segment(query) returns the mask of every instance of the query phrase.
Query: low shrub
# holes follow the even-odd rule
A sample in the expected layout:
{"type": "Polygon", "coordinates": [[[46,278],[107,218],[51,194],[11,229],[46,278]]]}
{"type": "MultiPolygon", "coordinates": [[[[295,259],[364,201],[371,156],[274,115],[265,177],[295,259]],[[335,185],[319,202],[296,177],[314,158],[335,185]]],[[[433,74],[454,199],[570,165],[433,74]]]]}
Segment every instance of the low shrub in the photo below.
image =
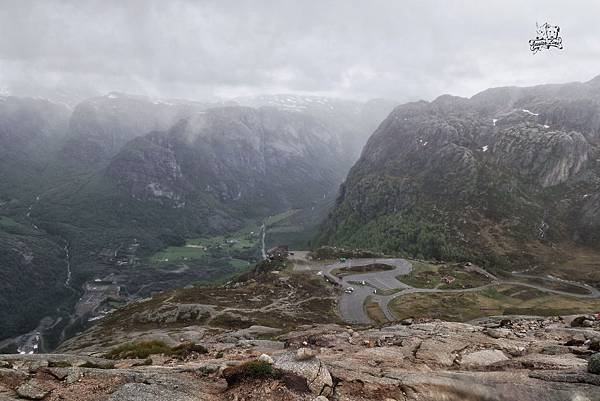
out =
{"type": "Polygon", "coordinates": [[[170,355],[179,359],[185,359],[195,354],[206,354],[208,351],[204,346],[190,342],[186,342],[172,348],[170,352],[170,355]]]}
{"type": "Polygon", "coordinates": [[[55,368],[61,368],[72,367],[72,364],[66,361],[48,361],[48,367],[55,368]]]}
{"type": "Polygon", "coordinates": [[[171,350],[163,341],[155,340],[145,341],[134,343],[130,343],[122,345],[108,352],[104,357],[110,359],[147,359],[150,355],[161,354],[169,354],[171,350]]]}
{"type": "Polygon", "coordinates": [[[79,366],[79,367],[86,368],[105,369],[114,369],[114,364],[100,364],[90,361],[86,361],[85,363],[79,366]]]}
{"type": "Polygon", "coordinates": [[[229,385],[231,385],[242,381],[246,379],[263,379],[276,376],[271,364],[267,362],[257,360],[253,360],[237,366],[226,368],[223,372],[223,376],[229,385]]]}
{"type": "Polygon", "coordinates": [[[195,354],[206,354],[208,351],[204,346],[190,342],[183,343],[174,347],[167,346],[163,341],[155,340],[124,344],[118,347],[105,354],[104,357],[110,359],[144,359],[148,360],[151,355],[162,354],[182,360],[187,358],[195,354]]]}

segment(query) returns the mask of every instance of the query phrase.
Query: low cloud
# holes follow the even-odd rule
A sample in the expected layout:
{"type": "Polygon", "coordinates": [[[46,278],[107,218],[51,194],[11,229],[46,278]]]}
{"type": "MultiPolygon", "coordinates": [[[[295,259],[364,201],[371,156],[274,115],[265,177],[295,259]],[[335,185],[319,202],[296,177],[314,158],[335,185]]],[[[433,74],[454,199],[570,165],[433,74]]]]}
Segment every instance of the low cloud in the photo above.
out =
{"type": "Polygon", "coordinates": [[[157,96],[200,99],[275,92],[313,93],[362,99],[381,97],[402,100],[431,99],[442,93],[469,96],[488,87],[588,80],[600,73],[600,49],[595,20],[600,13],[600,3],[593,1],[564,2],[554,1],[382,1],[323,0],[298,2],[281,0],[191,1],[15,1],[4,1],[0,13],[3,34],[0,38],[0,86],[16,94],[31,94],[37,91],[60,90],[89,93],[119,91],[157,96]],[[535,35],[535,22],[559,24],[566,49],[545,51],[532,55],[526,42],[535,35]]]}

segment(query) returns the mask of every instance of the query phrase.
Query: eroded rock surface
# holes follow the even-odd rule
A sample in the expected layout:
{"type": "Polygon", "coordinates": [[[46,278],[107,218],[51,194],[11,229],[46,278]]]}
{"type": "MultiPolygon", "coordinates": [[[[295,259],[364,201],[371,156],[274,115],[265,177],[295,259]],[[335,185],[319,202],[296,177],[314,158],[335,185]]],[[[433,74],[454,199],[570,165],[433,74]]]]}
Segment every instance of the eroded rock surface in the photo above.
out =
{"type": "MultiPolygon", "coordinates": [[[[221,342],[227,333],[221,331],[202,337],[208,352],[179,360],[159,355],[151,355],[151,364],[139,366],[127,361],[111,361],[96,357],[77,355],[20,355],[0,356],[0,364],[11,367],[0,369],[0,401],[13,400],[26,396],[32,399],[85,401],[151,401],[158,400],[181,401],[212,400],[311,401],[320,396],[337,401],[392,400],[399,401],[444,400],[529,401],[600,400],[600,375],[589,369],[600,334],[600,327],[571,327],[572,318],[503,318],[481,319],[472,324],[416,319],[410,325],[394,324],[377,328],[352,328],[336,325],[318,325],[302,326],[286,333],[272,332],[270,338],[265,338],[267,330],[246,330],[243,345],[221,342]],[[244,367],[238,380],[227,382],[222,375],[229,367],[244,367]]],[[[139,335],[146,339],[158,334],[150,330],[139,335]]],[[[188,332],[191,328],[171,329],[172,338],[180,330],[188,332]]]]}

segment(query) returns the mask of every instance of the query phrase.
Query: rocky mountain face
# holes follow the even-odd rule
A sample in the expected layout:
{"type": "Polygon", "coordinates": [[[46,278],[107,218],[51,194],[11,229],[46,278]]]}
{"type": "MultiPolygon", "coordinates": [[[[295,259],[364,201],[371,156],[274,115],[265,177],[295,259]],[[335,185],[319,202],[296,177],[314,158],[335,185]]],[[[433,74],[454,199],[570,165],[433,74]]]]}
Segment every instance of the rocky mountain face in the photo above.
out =
{"type": "Polygon", "coordinates": [[[8,97],[0,97],[0,199],[28,190],[37,180],[49,161],[51,155],[65,134],[71,111],[69,107],[42,99],[8,97]]]}
{"type": "MultiPolygon", "coordinates": [[[[598,118],[600,95],[600,81],[596,78],[590,82],[522,88],[505,88],[491,89],[467,99],[444,95],[432,102],[416,102],[397,107],[370,138],[359,160],[352,169],[341,189],[335,209],[323,226],[320,241],[353,246],[367,245],[380,251],[443,259],[461,259],[474,258],[508,268],[510,262],[523,267],[532,267],[544,262],[543,255],[553,255],[549,264],[560,265],[574,258],[573,249],[585,253],[598,249],[600,226],[600,205],[598,195],[600,187],[600,151],[598,147],[598,118]]],[[[600,279],[590,268],[577,276],[594,282],[600,279]]]]}
{"type": "MultiPolygon", "coordinates": [[[[27,293],[30,302],[25,304],[10,291],[0,291],[4,314],[0,340],[35,329],[46,315],[51,318],[42,327],[59,328],[52,340],[40,343],[51,349],[59,339],[72,334],[62,326],[73,319],[70,308],[83,293],[89,294],[88,285],[95,279],[110,277],[106,293],[154,291],[202,276],[201,269],[177,273],[169,271],[122,269],[118,263],[136,264],[141,269],[158,250],[183,243],[185,238],[226,234],[239,229],[251,219],[258,221],[287,209],[302,208],[314,231],[317,218],[310,213],[322,213],[332,202],[339,184],[353,160],[346,147],[358,132],[334,129],[334,121],[343,121],[348,114],[357,122],[362,107],[322,107],[321,114],[271,107],[252,108],[178,100],[160,100],[117,93],[82,100],[73,107],[40,99],[0,97],[0,220],[3,256],[2,267],[5,286],[27,293]],[[56,304],[43,303],[47,298],[56,298],[56,304]],[[44,259],[44,251],[54,256],[44,259]],[[61,325],[53,325],[59,317],[61,325]]],[[[6,347],[0,342],[0,349],[16,350],[12,343],[6,347]]],[[[209,276],[218,277],[218,269],[214,268],[209,276]]],[[[81,299],[106,299],[90,295],[81,299]]],[[[372,128],[361,131],[363,139],[372,128]]],[[[78,308],[85,314],[90,305],[78,308]]],[[[233,268],[221,269],[230,275],[233,268]]]]}
{"type": "Polygon", "coordinates": [[[271,107],[283,110],[311,116],[317,119],[327,126],[328,130],[332,135],[327,138],[323,138],[332,144],[343,149],[346,162],[350,165],[357,159],[368,137],[377,127],[397,104],[395,101],[383,99],[374,99],[364,103],[350,100],[313,96],[283,95],[265,95],[253,97],[236,98],[231,101],[237,104],[252,107],[271,107]]]}
{"type": "Polygon", "coordinates": [[[88,168],[95,166],[99,163],[105,162],[115,155],[127,142],[139,136],[155,130],[165,130],[169,128],[181,119],[197,111],[203,110],[212,105],[197,102],[169,100],[156,100],[141,96],[136,96],[117,93],[111,93],[107,95],[84,100],[75,107],[69,122],[67,140],[63,147],[61,156],[65,163],[88,168]]]}
{"type": "Polygon", "coordinates": [[[66,274],[63,244],[37,227],[30,218],[31,204],[35,202],[35,195],[43,183],[42,176],[51,160],[51,154],[58,148],[58,144],[65,134],[70,112],[69,107],[40,99],[11,97],[0,97],[0,318],[1,338],[31,330],[32,322],[37,322],[49,313],[55,312],[72,293],[65,286],[66,274]],[[56,304],[47,303],[47,299],[56,299],[56,304]]]}
{"type": "Polygon", "coordinates": [[[165,132],[155,132],[131,141],[111,162],[106,173],[135,199],[162,203],[174,207],[184,207],[188,203],[210,196],[221,204],[245,209],[251,214],[261,211],[273,211],[306,206],[330,195],[344,175],[343,152],[329,141],[333,135],[324,124],[313,118],[272,108],[255,109],[239,107],[226,107],[197,113],[165,132]]]}

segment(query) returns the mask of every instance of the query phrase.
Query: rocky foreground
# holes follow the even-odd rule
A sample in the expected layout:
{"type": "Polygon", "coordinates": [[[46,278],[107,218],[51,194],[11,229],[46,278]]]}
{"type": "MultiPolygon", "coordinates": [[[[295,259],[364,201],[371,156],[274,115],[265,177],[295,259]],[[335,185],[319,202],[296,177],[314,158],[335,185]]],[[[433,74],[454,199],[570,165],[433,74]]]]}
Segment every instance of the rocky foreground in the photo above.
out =
{"type": "Polygon", "coordinates": [[[594,355],[600,348],[600,321],[590,316],[563,318],[486,318],[472,324],[453,323],[434,320],[408,321],[380,328],[353,329],[337,325],[304,326],[286,334],[273,335],[272,329],[257,326],[235,331],[201,334],[203,343],[176,357],[154,354],[145,359],[117,359],[124,355],[107,354],[111,359],[82,354],[24,355],[0,355],[0,401],[20,399],[45,400],[178,401],[211,400],[383,400],[519,400],[600,400],[600,361],[594,355]]]}

